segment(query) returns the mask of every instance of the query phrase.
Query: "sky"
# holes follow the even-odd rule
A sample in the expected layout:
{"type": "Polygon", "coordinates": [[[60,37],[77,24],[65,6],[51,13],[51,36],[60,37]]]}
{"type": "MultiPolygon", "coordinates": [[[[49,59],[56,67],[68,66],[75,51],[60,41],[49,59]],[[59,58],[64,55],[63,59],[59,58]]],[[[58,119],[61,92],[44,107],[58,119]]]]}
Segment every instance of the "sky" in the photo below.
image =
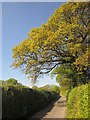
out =
{"type": "MultiPolygon", "coordinates": [[[[13,2],[15,3],[9,2],[3,2],[2,5],[2,75],[0,75],[0,79],[6,80],[10,78],[14,78],[18,80],[21,83],[25,85],[30,86],[32,85],[29,79],[27,79],[24,73],[22,73],[20,69],[13,69],[9,66],[13,63],[14,60],[12,58],[12,48],[19,44],[21,42],[26,38],[28,33],[32,28],[41,26],[41,24],[46,23],[46,22],[49,18],[54,12],[62,3],[58,2],[27,2],[29,3],[21,2],[13,2]]],[[[48,76],[44,76],[44,77],[39,79],[39,80],[36,84],[38,87],[43,86],[47,84],[54,84],[59,85],[56,82],[55,78],[52,79],[48,76]]]]}

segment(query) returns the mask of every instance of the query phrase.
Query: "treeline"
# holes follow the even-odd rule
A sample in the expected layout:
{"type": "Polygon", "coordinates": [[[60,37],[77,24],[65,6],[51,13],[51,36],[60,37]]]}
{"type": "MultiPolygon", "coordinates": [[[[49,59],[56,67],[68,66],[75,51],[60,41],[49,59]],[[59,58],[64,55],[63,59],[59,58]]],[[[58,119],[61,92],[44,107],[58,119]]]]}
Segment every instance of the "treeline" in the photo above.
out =
{"type": "Polygon", "coordinates": [[[9,79],[9,80],[5,82],[3,80],[4,84],[2,86],[2,114],[3,120],[10,119],[19,119],[17,118],[27,119],[35,113],[37,112],[48,105],[49,104],[58,98],[60,96],[56,93],[58,92],[53,91],[43,90],[38,90],[32,89],[26,86],[24,86],[19,83],[14,79],[9,79]],[[11,84],[10,82],[11,80],[11,84]]]}
{"type": "Polygon", "coordinates": [[[41,91],[43,90],[51,92],[53,91],[57,93],[58,94],[60,94],[60,87],[55,85],[46,85],[42,87],[33,86],[32,89],[38,90],[41,91]]]}

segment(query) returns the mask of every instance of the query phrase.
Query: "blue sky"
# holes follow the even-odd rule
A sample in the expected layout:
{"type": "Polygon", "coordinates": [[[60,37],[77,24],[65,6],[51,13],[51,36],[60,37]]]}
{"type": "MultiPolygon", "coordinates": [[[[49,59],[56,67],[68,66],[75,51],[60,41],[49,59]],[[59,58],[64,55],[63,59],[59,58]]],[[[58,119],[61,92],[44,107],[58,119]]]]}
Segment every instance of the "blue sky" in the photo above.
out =
{"type": "MultiPolygon", "coordinates": [[[[10,66],[11,65],[13,61],[12,56],[12,48],[19,44],[22,41],[27,37],[27,35],[31,28],[35,27],[39,27],[41,24],[46,23],[46,22],[49,18],[60,5],[62,3],[58,2],[51,2],[43,3],[45,2],[40,3],[40,2],[35,3],[31,2],[26,3],[20,2],[11,3],[9,2],[5,2],[7,3],[2,3],[2,67],[2,78],[0,78],[6,80],[10,78],[14,78],[18,80],[23,84],[30,86],[31,84],[30,80],[26,78],[24,74],[18,69],[13,70],[10,66]]],[[[55,78],[51,80],[49,76],[45,76],[47,77],[40,78],[37,84],[35,85],[42,86],[43,86],[47,84],[58,84],[55,82],[55,78]]]]}

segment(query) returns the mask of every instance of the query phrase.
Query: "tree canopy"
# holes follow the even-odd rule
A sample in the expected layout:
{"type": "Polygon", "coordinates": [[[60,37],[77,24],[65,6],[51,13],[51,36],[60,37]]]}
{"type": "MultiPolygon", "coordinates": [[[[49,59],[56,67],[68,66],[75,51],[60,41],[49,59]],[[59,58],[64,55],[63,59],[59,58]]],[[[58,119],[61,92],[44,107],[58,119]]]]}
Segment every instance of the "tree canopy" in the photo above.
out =
{"type": "Polygon", "coordinates": [[[88,43],[90,43],[90,30],[89,9],[90,2],[81,2],[73,3],[75,2],[70,2],[61,5],[48,20],[46,24],[42,24],[40,27],[31,29],[29,33],[28,34],[27,38],[23,41],[17,46],[13,48],[13,55],[14,61],[12,65],[15,69],[16,68],[20,67],[32,80],[36,80],[39,76],[50,72],[55,68],[61,67],[59,66],[62,64],[67,64],[69,63],[74,66],[78,73],[82,74],[86,74],[90,66],[90,64],[88,64],[88,56],[89,54],[88,45],[89,47],[88,43]]]}
{"type": "Polygon", "coordinates": [[[46,85],[42,87],[33,86],[32,89],[38,90],[41,91],[47,91],[52,92],[53,91],[57,93],[60,93],[60,87],[55,85],[46,85]]]}
{"type": "Polygon", "coordinates": [[[7,80],[0,80],[0,84],[1,86],[8,85],[12,86],[15,85],[23,85],[17,81],[19,80],[13,79],[15,78],[10,78],[7,80]]]}

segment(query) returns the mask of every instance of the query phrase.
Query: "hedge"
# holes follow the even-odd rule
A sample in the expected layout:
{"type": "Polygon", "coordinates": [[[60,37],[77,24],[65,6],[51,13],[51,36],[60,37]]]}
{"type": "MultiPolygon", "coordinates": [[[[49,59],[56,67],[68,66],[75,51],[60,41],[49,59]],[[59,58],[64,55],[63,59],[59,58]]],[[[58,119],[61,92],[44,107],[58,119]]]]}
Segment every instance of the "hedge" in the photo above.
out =
{"type": "Polygon", "coordinates": [[[2,115],[3,119],[12,118],[26,118],[30,117],[30,115],[34,114],[34,113],[43,108],[51,102],[55,100],[58,96],[55,92],[39,91],[28,88],[27,88],[20,86],[3,86],[2,89],[2,115]]]}
{"type": "Polygon", "coordinates": [[[75,88],[71,90],[71,92],[69,94],[67,102],[67,118],[90,118],[90,114],[88,113],[90,113],[89,100],[90,96],[89,92],[90,84],[85,84],[87,85],[82,85],[75,88]]]}

